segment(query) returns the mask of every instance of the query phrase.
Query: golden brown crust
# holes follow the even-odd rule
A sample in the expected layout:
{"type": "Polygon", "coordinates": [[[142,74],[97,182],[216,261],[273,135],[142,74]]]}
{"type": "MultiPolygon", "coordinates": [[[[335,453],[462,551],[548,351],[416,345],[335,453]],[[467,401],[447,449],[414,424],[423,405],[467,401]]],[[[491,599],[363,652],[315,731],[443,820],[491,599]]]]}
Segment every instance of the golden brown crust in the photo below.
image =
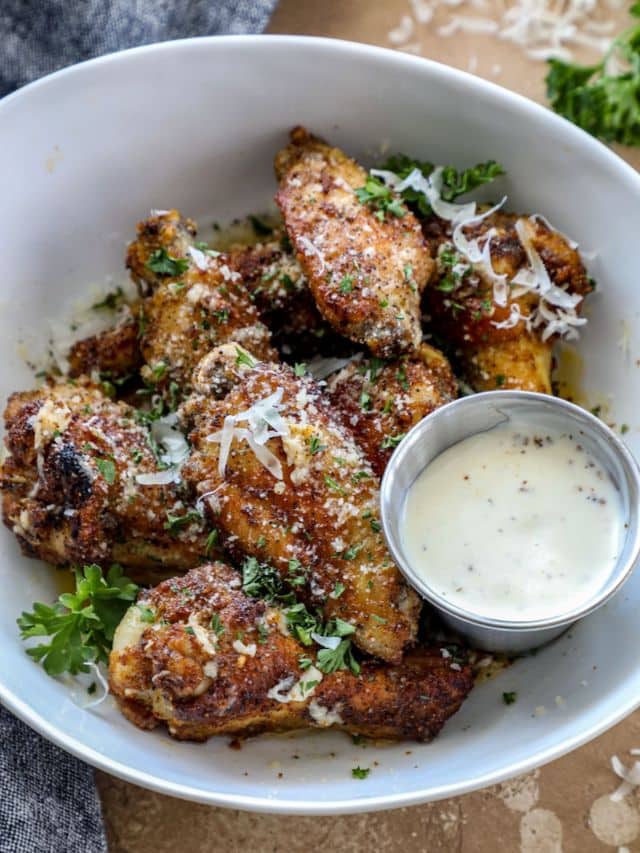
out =
{"type": "Polygon", "coordinates": [[[275,167],[280,186],[276,200],[282,212],[286,228],[319,310],[338,333],[367,346],[376,355],[386,358],[413,351],[421,341],[419,292],[432,274],[433,264],[416,219],[405,207],[403,217],[388,215],[380,217],[356,198],[355,190],[365,186],[367,174],[354,160],[299,127],[291,132],[291,143],[276,155],[275,167]]]}
{"type": "Polygon", "coordinates": [[[378,738],[428,740],[436,735],[444,723],[459,707],[473,685],[471,668],[454,663],[437,649],[418,649],[397,666],[365,661],[359,678],[345,669],[327,675],[303,669],[299,658],[314,658],[314,649],[299,644],[283,627],[283,611],[246,596],[240,589],[236,572],[219,563],[203,566],[141,594],[136,607],[151,622],[139,623],[137,632],[119,649],[118,633],[110,661],[110,686],[126,717],[144,729],[163,722],[175,738],[201,741],[215,735],[249,736],[260,732],[331,726],[355,734],[378,738]],[[305,677],[318,683],[300,692],[294,701],[279,701],[273,693],[285,698],[293,686],[305,677]]]}
{"type": "MultiPolygon", "coordinates": [[[[514,388],[551,393],[550,373],[553,338],[542,341],[543,327],[527,330],[527,319],[536,308],[539,300],[534,293],[525,293],[515,298],[509,294],[506,305],[497,305],[492,282],[476,270],[456,279],[452,272],[452,259],[457,263],[464,260],[456,254],[451,239],[451,225],[436,217],[432,217],[422,224],[429,243],[437,259],[437,274],[425,293],[425,303],[433,331],[455,349],[466,380],[478,391],[500,388],[514,388]],[[521,319],[515,324],[498,327],[508,321],[514,304],[519,307],[521,319]]],[[[540,256],[553,283],[572,294],[587,295],[592,287],[578,253],[561,234],[551,229],[541,219],[497,212],[479,223],[463,230],[469,240],[477,239],[481,249],[491,231],[491,260],[494,271],[510,280],[527,264],[526,254],[516,230],[516,223],[520,220],[524,223],[532,245],[540,256]]]]}
{"type": "Polygon", "coordinates": [[[148,437],[148,429],[136,423],[134,410],[126,404],[110,400],[85,378],[74,383],[45,384],[40,390],[11,394],[5,413],[7,456],[0,471],[0,486],[4,523],[14,532],[26,554],[57,564],[120,561],[136,579],[151,581],[198,564],[207,553],[207,531],[204,520],[194,517],[190,522],[165,529],[169,516],[184,516],[193,506],[185,488],[176,484],[143,486],[137,483],[137,475],[159,471],[148,437]]]}
{"type": "Polygon", "coordinates": [[[199,494],[211,496],[203,501],[229,552],[240,560],[246,554],[271,563],[300,596],[322,607],[327,616],[338,616],[356,626],[355,642],[361,649],[389,661],[399,661],[404,650],[415,641],[420,602],[392,562],[384,544],[378,516],[378,479],[354,438],[333,414],[331,403],[313,379],[297,377],[287,366],[261,363],[248,370],[222,401],[195,396],[184,405],[181,413],[191,426],[192,454],[182,473],[199,494]],[[239,414],[276,392],[283,393],[279,411],[288,431],[285,436],[270,439],[265,445],[281,463],[283,479],[277,479],[258,459],[246,441],[233,440],[223,477],[219,470],[220,440],[210,438],[221,431],[226,417],[239,414]]]}
{"type": "Polygon", "coordinates": [[[138,315],[139,305],[134,305],[114,326],[102,332],[83,339],[73,344],[68,355],[69,366],[68,376],[75,377],[92,374],[96,372],[106,375],[110,378],[122,378],[137,372],[142,363],[142,354],[140,349],[138,315]]]}
{"type": "Polygon", "coordinates": [[[128,247],[127,266],[143,294],[148,294],[142,304],[142,326],[141,349],[146,364],[141,371],[144,379],[166,393],[171,389],[184,396],[188,393],[194,368],[205,354],[214,347],[231,340],[243,346],[257,358],[278,358],[275,350],[271,347],[269,330],[260,320],[255,306],[241,280],[240,274],[231,268],[229,256],[221,253],[207,254],[194,246],[195,226],[192,221],[182,219],[176,210],[156,215],[138,225],[138,238],[128,247]],[[172,259],[181,262],[175,272],[159,273],[152,268],[158,252],[164,252],[172,259]]]}
{"type": "Polygon", "coordinates": [[[388,362],[375,359],[354,360],[328,380],[330,398],[346,427],[352,431],[377,475],[382,476],[391,455],[402,437],[417,423],[432,411],[457,397],[457,384],[448,361],[442,353],[424,342],[414,355],[388,362]]]}

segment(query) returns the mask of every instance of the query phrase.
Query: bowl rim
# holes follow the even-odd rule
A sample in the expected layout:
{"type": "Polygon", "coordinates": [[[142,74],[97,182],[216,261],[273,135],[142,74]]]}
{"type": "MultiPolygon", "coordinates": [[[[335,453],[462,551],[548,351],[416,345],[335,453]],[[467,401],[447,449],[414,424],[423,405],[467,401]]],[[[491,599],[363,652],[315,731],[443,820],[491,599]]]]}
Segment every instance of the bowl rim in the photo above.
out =
{"type": "MultiPolygon", "coordinates": [[[[592,715],[596,720],[564,740],[542,748],[495,771],[477,774],[460,783],[453,783],[417,788],[409,792],[354,797],[340,800],[306,801],[210,791],[177,782],[171,782],[113,759],[84,744],[32,710],[24,700],[0,683],[0,700],[9,710],[39,733],[80,759],[119,778],[165,794],[197,802],[258,812],[316,816],[354,813],[408,806],[460,795],[494,784],[524,773],[558,758],[601,734],[640,706],[640,694],[618,704],[606,715],[592,715]]],[[[40,91],[92,69],[133,60],[140,56],[186,50],[223,50],[249,45],[254,53],[296,46],[372,60],[378,64],[400,70],[421,70],[433,79],[446,80],[464,87],[470,95],[482,92],[512,108],[515,113],[540,119],[561,131],[567,140],[603,160],[637,196],[640,208],[640,174],[600,141],[540,104],[495,83],[435,61],[382,47],[345,40],[313,36],[260,34],[244,35],[206,36],[174,40],[136,47],[91,59],[62,68],[24,86],[0,100],[0,122],[9,118],[13,106],[40,91]]]]}
{"type": "MultiPolygon", "coordinates": [[[[619,590],[632,574],[640,557],[640,511],[632,496],[640,491],[640,468],[634,455],[609,426],[589,411],[565,399],[537,392],[507,389],[486,391],[458,398],[435,410],[412,427],[394,452],[385,470],[380,486],[380,501],[381,521],[386,543],[396,564],[407,580],[420,596],[437,609],[471,625],[517,635],[531,632],[570,626],[602,606],[619,590]],[[609,447],[623,469],[625,482],[630,494],[628,520],[632,535],[629,553],[624,560],[617,560],[609,578],[598,593],[582,604],[560,614],[534,619],[510,619],[484,616],[444,598],[413,566],[400,542],[400,528],[391,522],[390,509],[393,504],[392,492],[401,466],[411,464],[410,456],[417,444],[425,443],[436,421],[451,416],[452,411],[460,419],[464,418],[465,410],[472,406],[487,410],[499,399],[501,408],[508,410],[520,406],[532,410],[554,409],[564,418],[568,430],[573,422],[578,429],[588,430],[595,444],[609,447]]],[[[440,455],[466,438],[463,438],[434,453],[426,464],[426,468],[440,455]]],[[[466,439],[487,431],[468,432],[466,439]]]]}

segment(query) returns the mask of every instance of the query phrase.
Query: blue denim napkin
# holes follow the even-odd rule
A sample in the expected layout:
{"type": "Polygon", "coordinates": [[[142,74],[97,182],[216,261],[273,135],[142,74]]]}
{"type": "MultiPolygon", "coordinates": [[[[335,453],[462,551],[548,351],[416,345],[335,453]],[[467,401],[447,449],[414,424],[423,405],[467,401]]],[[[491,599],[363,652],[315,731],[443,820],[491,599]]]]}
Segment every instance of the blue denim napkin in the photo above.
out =
{"type": "MultiPolygon", "coordinates": [[[[102,54],[134,46],[171,39],[202,35],[255,33],[263,30],[278,0],[0,0],[0,97],[36,78],[70,64],[102,54]]],[[[92,769],[46,741],[0,707],[0,853],[106,853],[107,848],[99,801],[92,769]]]]}

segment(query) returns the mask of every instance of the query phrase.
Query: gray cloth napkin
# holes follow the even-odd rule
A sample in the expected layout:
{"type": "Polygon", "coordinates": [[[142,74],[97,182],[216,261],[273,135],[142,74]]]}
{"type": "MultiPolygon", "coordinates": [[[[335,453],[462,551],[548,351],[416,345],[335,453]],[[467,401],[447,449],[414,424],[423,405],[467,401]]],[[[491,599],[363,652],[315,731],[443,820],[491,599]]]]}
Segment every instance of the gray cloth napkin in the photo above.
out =
{"type": "MultiPolygon", "coordinates": [[[[278,0],[0,0],[0,97],[38,77],[70,64],[115,50],[171,39],[201,35],[255,33],[263,30],[278,0]]],[[[0,853],[106,853],[107,847],[92,769],[46,741],[0,707],[0,853]]],[[[31,665],[25,655],[25,665],[31,665]]]]}

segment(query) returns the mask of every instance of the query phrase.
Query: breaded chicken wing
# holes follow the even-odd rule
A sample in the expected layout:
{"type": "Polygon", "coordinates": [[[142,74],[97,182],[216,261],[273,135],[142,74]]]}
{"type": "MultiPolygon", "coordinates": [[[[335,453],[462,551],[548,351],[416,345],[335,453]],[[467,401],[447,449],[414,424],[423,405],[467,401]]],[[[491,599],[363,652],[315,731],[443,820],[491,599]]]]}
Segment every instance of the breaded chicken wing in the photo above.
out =
{"type": "Polygon", "coordinates": [[[142,593],[136,605],[131,607],[117,631],[109,665],[110,687],[127,719],[147,730],[164,723],[174,738],[201,741],[215,735],[249,736],[268,731],[280,731],[308,727],[332,727],[373,738],[427,740],[435,736],[449,717],[456,712],[474,684],[470,667],[451,664],[438,649],[417,649],[396,665],[364,661],[359,677],[346,670],[323,673],[310,661],[310,648],[297,642],[286,630],[283,611],[242,593],[237,573],[224,564],[216,563],[195,568],[183,577],[142,593]]]}
{"type": "Polygon", "coordinates": [[[421,340],[419,294],[432,273],[433,263],[415,217],[399,200],[395,200],[394,212],[375,211],[358,199],[355,191],[364,187],[367,177],[365,170],[342,152],[298,127],[291,132],[291,143],[276,155],[275,167],[280,186],[276,200],[282,212],[285,226],[320,312],[338,333],[367,346],[376,356],[387,358],[415,350],[421,340]]]}
{"type": "Polygon", "coordinates": [[[424,342],[415,354],[387,362],[374,358],[352,361],[328,380],[329,396],[344,423],[353,433],[377,475],[381,476],[394,449],[410,428],[435,409],[455,399],[457,395],[457,384],[449,363],[444,355],[424,342]]]}
{"type": "Polygon", "coordinates": [[[16,534],[25,554],[56,564],[115,561],[126,565],[128,572],[142,581],[152,581],[195,565],[208,555],[212,543],[203,518],[194,508],[184,487],[171,481],[163,485],[141,485],[137,477],[159,472],[147,427],[136,423],[135,411],[125,404],[108,399],[84,378],[74,383],[47,384],[38,390],[12,394],[5,412],[5,445],[7,453],[0,471],[3,521],[16,534]]]}
{"type": "Polygon", "coordinates": [[[183,220],[177,211],[156,214],[138,226],[138,237],[128,248],[127,265],[142,294],[149,294],[143,301],[141,350],[146,364],[142,371],[143,377],[161,390],[188,395],[193,370],[202,357],[212,348],[227,341],[236,341],[247,349],[257,358],[278,358],[271,345],[269,330],[260,320],[255,306],[238,273],[229,266],[229,258],[226,254],[206,252],[194,245],[195,225],[191,220],[183,220]]]}
{"type": "MultiPolygon", "coordinates": [[[[391,560],[381,535],[378,514],[378,480],[360,447],[333,413],[331,404],[317,383],[309,377],[297,377],[287,365],[252,363],[240,352],[243,375],[222,400],[212,400],[209,394],[195,395],[183,405],[181,415],[191,429],[192,454],[182,471],[184,479],[196,489],[227,550],[239,560],[246,554],[272,564],[299,597],[323,608],[326,617],[339,617],[357,628],[353,639],[360,648],[387,661],[397,662],[416,637],[419,601],[391,560]]],[[[227,353],[213,351],[207,358],[220,374],[227,353]]]]}
{"type": "Polygon", "coordinates": [[[538,218],[496,212],[480,222],[463,228],[464,237],[482,252],[490,239],[491,271],[485,257],[481,264],[469,265],[452,244],[451,225],[434,216],[423,225],[437,260],[437,275],[424,294],[432,330],[455,349],[464,377],[477,392],[498,388],[530,390],[551,394],[551,360],[553,344],[559,332],[581,322],[577,316],[582,306],[581,298],[591,291],[592,286],[578,253],[567,239],[538,218]],[[556,289],[554,298],[567,303],[576,302],[573,308],[558,308],[541,299],[537,293],[521,285],[535,275],[539,280],[548,279],[546,286],[556,289]]]}

